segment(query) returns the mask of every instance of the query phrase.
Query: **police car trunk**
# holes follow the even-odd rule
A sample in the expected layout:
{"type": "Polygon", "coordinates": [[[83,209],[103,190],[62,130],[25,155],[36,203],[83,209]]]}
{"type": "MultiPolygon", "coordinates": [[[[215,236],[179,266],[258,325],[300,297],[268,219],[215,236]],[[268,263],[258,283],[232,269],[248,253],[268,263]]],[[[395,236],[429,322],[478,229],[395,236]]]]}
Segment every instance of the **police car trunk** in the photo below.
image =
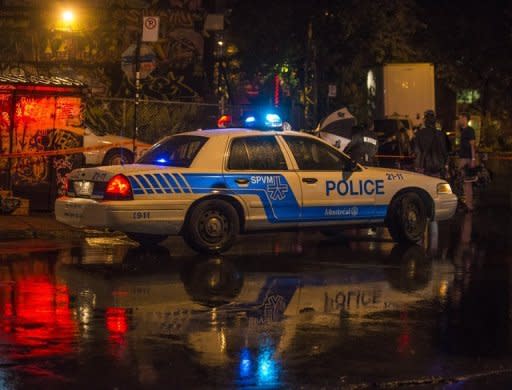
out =
{"type": "Polygon", "coordinates": [[[143,233],[177,234],[181,228],[187,205],[190,205],[190,190],[179,172],[163,166],[134,164],[125,166],[108,166],[93,168],[86,168],[73,171],[69,177],[66,192],[66,196],[59,198],[55,205],[55,213],[57,221],[79,228],[107,228],[115,230],[128,231],[143,233]],[[156,180],[165,180],[166,186],[157,184],[156,180]],[[143,183],[143,187],[132,178],[137,177],[139,182],[143,183]],[[148,228],[151,220],[151,229],[148,228]],[[186,194],[187,200],[183,199],[186,194]]]}

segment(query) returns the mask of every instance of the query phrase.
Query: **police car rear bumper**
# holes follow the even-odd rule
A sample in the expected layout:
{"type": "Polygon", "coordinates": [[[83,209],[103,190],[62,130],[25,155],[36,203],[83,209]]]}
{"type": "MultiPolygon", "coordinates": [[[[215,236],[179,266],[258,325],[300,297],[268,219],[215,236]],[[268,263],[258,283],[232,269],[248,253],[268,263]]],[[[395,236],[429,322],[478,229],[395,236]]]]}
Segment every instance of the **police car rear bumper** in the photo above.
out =
{"type": "Polygon", "coordinates": [[[438,196],[435,200],[435,214],[434,219],[437,221],[441,221],[449,219],[455,214],[457,206],[458,200],[457,196],[453,194],[443,194],[438,196]]]}
{"type": "Polygon", "coordinates": [[[130,205],[123,201],[100,202],[90,199],[62,197],[56,200],[55,207],[55,214],[58,221],[76,228],[92,228],[118,230],[128,232],[167,235],[177,235],[181,230],[186,213],[186,204],[175,202],[164,207],[155,202],[141,201],[130,201],[130,205]]]}

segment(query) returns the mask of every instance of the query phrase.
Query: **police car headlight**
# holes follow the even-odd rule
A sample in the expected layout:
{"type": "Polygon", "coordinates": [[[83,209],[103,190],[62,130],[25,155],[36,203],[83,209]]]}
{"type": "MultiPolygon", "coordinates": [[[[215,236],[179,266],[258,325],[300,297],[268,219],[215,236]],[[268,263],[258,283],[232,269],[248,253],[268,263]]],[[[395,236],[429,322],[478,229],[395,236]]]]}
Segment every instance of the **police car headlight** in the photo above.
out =
{"type": "Polygon", "coordinates": [[[452,192],[450,185],[451,184],[445,183],[439,183],[437,186],[437,193],[440,194],[451,194],[452,192]]]}

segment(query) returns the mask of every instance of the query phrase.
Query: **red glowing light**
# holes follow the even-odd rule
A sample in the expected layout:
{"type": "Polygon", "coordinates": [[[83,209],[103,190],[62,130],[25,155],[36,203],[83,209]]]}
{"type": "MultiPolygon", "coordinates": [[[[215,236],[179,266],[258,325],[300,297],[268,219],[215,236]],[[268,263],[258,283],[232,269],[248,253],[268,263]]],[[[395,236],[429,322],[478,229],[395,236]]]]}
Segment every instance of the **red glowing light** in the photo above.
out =
{"type": "Polygon", "coordinates": [[[232,122],[232,117],[229,115],[222,115],[219,119],[217,123],[218,127],[221,128],[225,128],[230,126],[232,122]]]}
{"type": "Polygon", "coordinates": [[[280,100],[279,102],[280,86],[280,78],[278,74],[275,74],[274,79],[274,104],[276,107],[279,106],[280,100]]]}
{"type": "Polygon", "coordinates": [[[116,307],[110,307],[106,309],[105,318],[106,316],[106,325],[107,329],[111,335],[124,335],[128,330],[128,323],[125,309],[116,307]]]}
{"type": "Polygon", "coordinates": [[[69,306],[69,295],[67,286],[53,283],[45,276],[31,276],[18,281],[9,292],[0,289],[0,300],[2,307],[0,307],[0,322],[1,328],[5,334],[9,334],[13,343],[24,347],[22,352],[13,352],[9,357],[15,359],[23,357],[46,357],[67,354],[72,351],[72,342],[75,336],[76,325],[73,320],[69,306]],[[2,299],[4,292],[13,298],[9,301],[2,299]]]}
{"type": "Polygon", "coordinates": [[[120,174],[111,178],[108,183],[104,196],[104,200],[129,200],[133,199],[131,184],[125,176],[120,174]]]}

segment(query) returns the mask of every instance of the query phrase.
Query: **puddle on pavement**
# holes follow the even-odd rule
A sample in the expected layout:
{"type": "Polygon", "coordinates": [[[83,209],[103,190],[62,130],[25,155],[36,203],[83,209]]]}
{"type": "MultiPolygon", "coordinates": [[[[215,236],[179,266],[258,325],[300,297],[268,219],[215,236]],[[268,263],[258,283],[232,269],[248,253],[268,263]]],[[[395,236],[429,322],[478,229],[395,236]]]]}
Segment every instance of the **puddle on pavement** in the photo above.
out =
{"type": "Polygon", "coordinates": [[[17,255],[4,254],[0,266],[0,383],[17,387],[46,384],[85,384],[93,376],[101,387],[134,387],[170,384],[176,387],[201,387],[205,384],[224,386],[278,387],[303,383],[332,386],[371,380],[375,381],[431,375],[445,375],[460,368],[457,362],[469,356],[487,357],[490,365],[497,358],[510,355],[510,265],[508,261],[489,260],[488,249],[480,247],[471,240],[471,226],[465,218],[452,240],[452,230],[443,228],[436,240],[428,240],[426,246],[399,246],[385,240],[351,239],[339,241],[304,234],[290,234],[262,241],[260,237],[247,238],[243,246],[224,256],[175,255],[173,242],[165,247],[143,249],[123,239],[92,238],[75,247],[48,248],[17,255]]]}

